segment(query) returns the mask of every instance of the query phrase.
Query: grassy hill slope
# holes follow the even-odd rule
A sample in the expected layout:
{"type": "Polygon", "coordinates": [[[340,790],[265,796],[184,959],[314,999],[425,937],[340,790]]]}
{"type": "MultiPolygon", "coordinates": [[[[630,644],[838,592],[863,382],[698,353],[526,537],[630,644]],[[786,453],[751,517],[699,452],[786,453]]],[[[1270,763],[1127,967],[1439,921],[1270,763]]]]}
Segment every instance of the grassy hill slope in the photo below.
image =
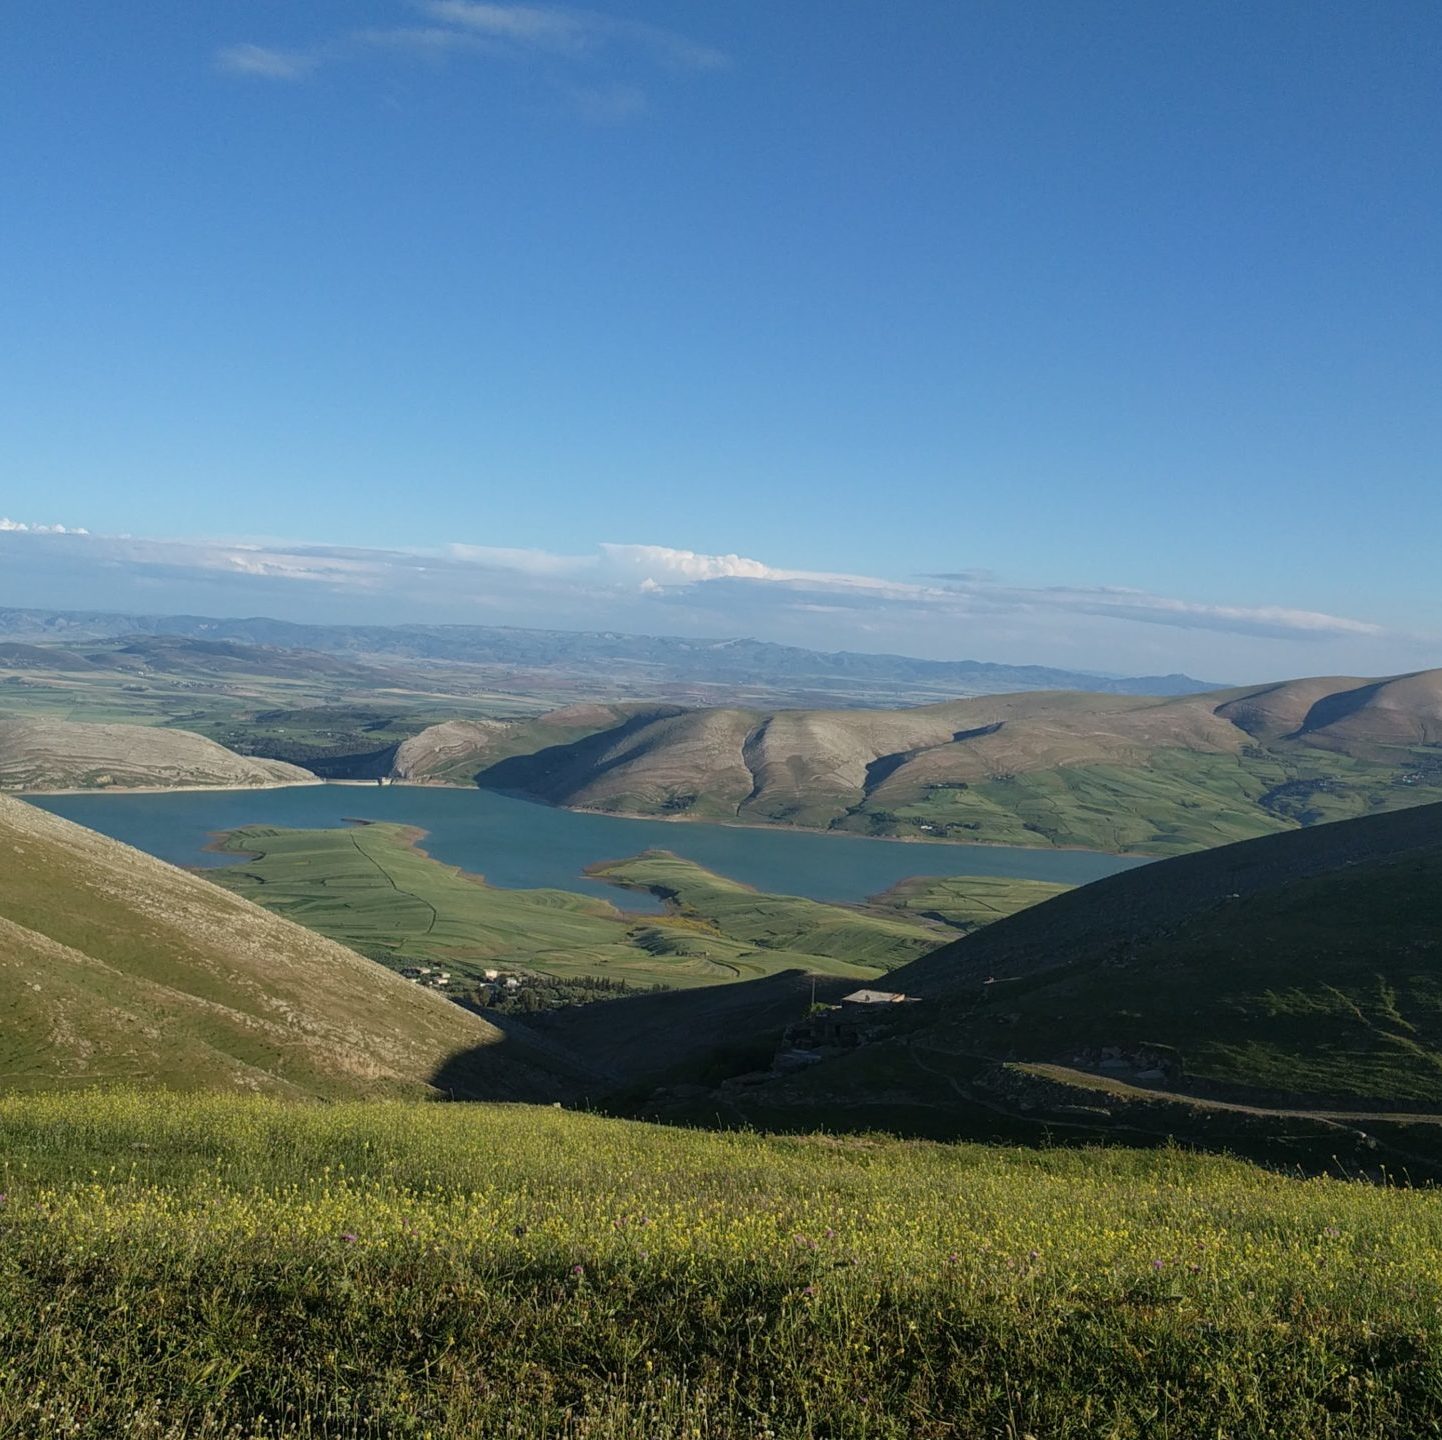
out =
{"type": "Polygon", "coordinates": [[[1130,885],[1102,882],[938,951],[893,977],[896,985],[956,1007],[928,1025],[931,1040],[969,1053],[1095,1067],[1112,1051],[1112,1073],[1126,1077],[1128,1059],[1151,1051],[1166,1070],[1168,1089],[1267,1101],[1442,1110],[1442,806],[1430,806],[1245,844],[1148,867],[1130,885]]]}
{"type": "Polygon", "coordinates": [[[1391,1164],[1419,1163],[1435,1175],[1442,1150],[1442,912],[1442,806],[1429,806],[1259,840],[1163,862],[1088,886],[998,922],[891,974],[888,985],[919,997],[884,1037],[757,1091],[750,1115],[806,1114],[880,1123],[879,1106],[890,1106],[887,1123],[944,1134],[949,1122],[972,1134],[980,1117],[1009,1116],[1030,1134],[1042,1127],[1172,1135],[1205,1144],[1237,1144],[1280,1159],[1302,1145],[1317,1163],[1357,1147],[1357,1123],[1396,1147],[1391,1164]]]}
{"type": "Polygon", "coordinates": [[[42,717],[0,717],[0,789],[33,790],[167,786],[261,786],[315,782],[314,774],[288,763],[239,755],[208,739],[188,731],[127,724],[93,724],[42,717]]]}
{"type": "Polygon", "coordinates": [[[865,833],[1030,845],[1072,846],[1165,855],[1442,798],[1442,670],[1382,680],[1320,679],[1168,698],[1061,692],[992,696],[900,710],[631,709],[612,726],[592,714],[586,733],[536,744],[548,722],[529,722],[528,730],[489,730],[469,749],[457,734],[432,774],[530,794],[552,803],[616,812],[784,823],[865,833]]]}
{"type": "Polygon", "coordinates": [[[517,1106],[301,1105],[211,1097],[16,1097],[0,1102],[0,1186],[5,1193],[0,1271],[0,1412],[16,1437],[432,1436],[540,1440],[750,1440],[1163,1437],[1276,1436],[1366,1440],[1436,1434],[1442,1422],[1435,1356],[1442,1345],[1442,1208],[1431,1194],[1368,1185],[1298,1180],[1216,1157],[930,1145],[866,1137],[706,1134],[517,1106]]]}
{"type": "Polygon", "coordinates": [[[8,1091],[144,1084],[181,1089],[238,1089],[327,1097],[430,1094],[432,1077],[445,1066],[449,1088],[466,1094],[547,1096],[559,1086],[495,1028],[334,943],[200,879],[15,799],[0,798],[0,1074],[8,1091]]]}

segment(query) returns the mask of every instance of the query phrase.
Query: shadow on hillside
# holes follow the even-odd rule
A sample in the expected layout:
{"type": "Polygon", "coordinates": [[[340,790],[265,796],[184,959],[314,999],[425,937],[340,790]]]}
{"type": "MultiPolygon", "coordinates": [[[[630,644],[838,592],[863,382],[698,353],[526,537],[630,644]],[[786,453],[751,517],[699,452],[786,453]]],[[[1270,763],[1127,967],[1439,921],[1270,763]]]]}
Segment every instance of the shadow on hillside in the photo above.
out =
{"type": "MultiPolygon", "coordinates": [[[[1070,1105],[1047,1112],[1002,1107],[981,1098],[941,1097],[922,1074],[908,1077],[893,1063],[912,1049],[904,1036],[850,1054],[849,1062],[871,1068],[883,1054],[893,1061],[875,1085],[858,1085],[846,1059],[817,1067],[793,1083],[763,1081],[788,1025],[804,1016],[812,1001],[812,976],[794,970],[766,979],[704,989],[635,996],[556,1011],[523,1023],[501,1017],[502,1040],[454,1056],[436,1071],[431,1082],[452,1100],[545,1104],[688,1128],[857,1137],[875,1135],[940,1142],[968,1142],[1042,1149],[1098,1146],[1139,1149],[1168,1148],[1229,1155],[1285,1172],[1429,1186],[1442,1182],[1442,1125],[1368,1119],[1364,1130],[1302,1117],[1210,1114],[1165,1104],[1124,1107],[1111,1114],[1070,1105]]],[[[817,978],[816,997],[821,1003],[838,998],[850,982],[817,978]]]]}
{"type": "Polygon", "coordinates": [[[768,1068],[789,1025],[805,1016],[813,1000],[830,1003],[855,982],[792,970],[753,981],[624,997],[528,1016],[524,1022],[487,1013],[486,1018],[503,1031],[503,1041],[454,1055],[433,1074],[431,1084],[454,1099],[531,1101],[611,1108],[631,1104],[665,1086],[714,1086],[739,1073],[768,1068]]]}

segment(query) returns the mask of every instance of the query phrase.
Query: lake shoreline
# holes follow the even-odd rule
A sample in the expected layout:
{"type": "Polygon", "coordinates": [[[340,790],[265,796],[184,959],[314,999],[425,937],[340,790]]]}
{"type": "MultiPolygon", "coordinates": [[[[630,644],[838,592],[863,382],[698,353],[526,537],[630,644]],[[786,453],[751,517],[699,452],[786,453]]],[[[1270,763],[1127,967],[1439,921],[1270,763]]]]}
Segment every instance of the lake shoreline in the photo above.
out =
{"type": "Polygon", "coordinates": [[[478,786],[407,780],[390,781],[385,787],[376,787],[375,782],[341,780],[322,782],[328,784],[392,789],[400,788],[467,793],[474,791],[498,795],[566,813],[614,819],[682,825],[695,825],[760,832],[816,836],[839,840],[911,845],[944,846],[962,850],[968,849],[1045,854],[1075,854],[1103,856],[1139,865],[1176,857],[1112,851],[1081,846],[1027,845],[985,840],[959,840],[941,836],[909,835],[870,835],[780,823],[678,815],[661,815],[556,804],[525,792],[478,786]]]}
{"type": "Polygon", "coordinates": [[[388,780],[383,786],[374,780],[317,778],[312,781],[284,781],[261,785],[195,785],[112,787],[77,787],[4,791],[17,797],[128,795],[183,793],[264,793],[272,790],[325,787],[379,791],[400,789],[459,794],[477,793],[498,795],[542,808],[572,814],[621,820],[684,825],[697,825],[759,832],[816,836],[839,840],[909,845],[944,846],[949,848],[1044,854],[1074,854],[1104,856],[1138,865],[1175,857],[1112,851],[1081,846],[1029,845],[981,840],[961,840],[940,836],[906,835],[870,835],[780,823],[677,815],[661,815],[556,804],[525,792],[486,787],[411,780],[388,780]]]}
{"type": "Polygon", "coordinates": [[[589,871],[648,850],[667,850],[717,875],[763,893],[798,896],[834,904],[864,905],[900,883],[932,877],[998,877],[1077,885],[1135,867],[1137,859],[1086,851],[908,841],[905,847],[867,843],[869,836],[841,836],[860,843],[832,845],[826,832],[771,825],[671,824],[535,803],[483,789],[426,785],[398,787],[312,785],[223,791],[210,787],[183,792],[103,792],[34,797],[34,803],[179,866],[208,869],[246,862],[227,834],[249,827],[301,830],[342,829],[359,820],[408,827],[423,854],[497,889],[554,889],[585,894],[622,910],[652,912],[656,897],[589,871]]]}

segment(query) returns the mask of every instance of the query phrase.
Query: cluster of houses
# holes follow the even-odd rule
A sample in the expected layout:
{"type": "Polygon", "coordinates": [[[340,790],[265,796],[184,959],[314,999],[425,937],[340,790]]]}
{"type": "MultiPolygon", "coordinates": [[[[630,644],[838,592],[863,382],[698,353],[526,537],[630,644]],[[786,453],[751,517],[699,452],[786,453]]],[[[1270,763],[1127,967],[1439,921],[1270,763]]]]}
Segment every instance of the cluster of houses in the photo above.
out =
{"type": "MultiPolygon", "coordinates": [[[[440,989],[447,989],[452,981],[452,973],[438,966],[420,965],[402,967],[400,972],[402,976],[420,985],[440,989]]],[[[496,968],[486,968],[477,977],[463,976],[461,981],[469,981],[474,978],[509,991],[519,990],[524,983],[521,977],[514,974],[508,974],[496,968]]]]}
{"type": "Polygon", "coordinates": [[[438,988],[445,988],[451,981],[450,972],[431,966],[406,966],[401,971],[402,976],[418,984],[438,988]]]}

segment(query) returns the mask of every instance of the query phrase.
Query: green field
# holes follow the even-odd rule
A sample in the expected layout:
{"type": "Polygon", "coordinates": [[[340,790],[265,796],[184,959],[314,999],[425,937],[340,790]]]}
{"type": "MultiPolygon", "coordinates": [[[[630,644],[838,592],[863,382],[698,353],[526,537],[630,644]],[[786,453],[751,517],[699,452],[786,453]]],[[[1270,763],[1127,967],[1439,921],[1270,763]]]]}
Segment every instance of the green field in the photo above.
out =
{"type": "Polygon", "coordinates": [[[270,648],[134,637],[49,647],[13,647],[20,655],[0,655],[0,713],[95,723],[124,723],[186,728],[243,753],[333,768],[337,774],[371,775],[379,766],[365,757],[389,749],[428,726],[447,718],[511,718],[531,716],[555,697],[540,692],[537,699],[494,690],[486,678],[463,667],[385,666],[270,648]]]}
{"type": "Polygon", "coordinates": [[[905,880],[873,899],[873,903],[912,916],[934,919],[954,929],[968,932],[1067,892],[1071,887],[1063,884],[1007,877],[971,876],[941,877],[922,876],[905,880]]]}
{"type": "Polygon", "coordinates": [[[624,886],[646,890],[667,900],[679,915],[740,942],[764,948],[799,952],[887,970],[936,948],[943,936],[920,920],[891,919],[854,907],[823,903],[799,897],[765,894],[716,874],[666,851],[649,851],[631,859],[592,867],[589,873],[624,886]]]}
{"type": "Polygon", "coordinates": [[[0,1101],[0,1433],[18,1440],[418,1437],[619,1440],[969,1440],[973,1437],[1385,1437],[1436,1434],[1442,1412],[1442,1197],[1355,1183],[1293,1180],[1226,1159],[1118,1151],[1039,1152],[975,1146],[685,1132],[529,1107],[376,1104],[327,1106],[118,1094],[0,1101]]]}
{"type": "Polygon", "coordinates": [[[397,825],[376,824],[333,830],[289,830],[254,826],[230,833],[223,845],[250,857],[237,865],[210,873],[213,879],[281,914],[397,968],[418,962],[444,964],[454,976],[475,980],[486,967],[527,969],[562,978],[607,978],[635,985],[698,986],[763,976],[794,968],[866,981],[941,944],[946,934],[934,925],[791,897],[761,895],[657,851],[607,869],[609,876],[642,886],[657,865],[687,890],[688,905],[681,913],[651,916],[626,913],[605,901],[564,890],[503,890],[432,859],[416,846],[417,833],[397,825]]]}

